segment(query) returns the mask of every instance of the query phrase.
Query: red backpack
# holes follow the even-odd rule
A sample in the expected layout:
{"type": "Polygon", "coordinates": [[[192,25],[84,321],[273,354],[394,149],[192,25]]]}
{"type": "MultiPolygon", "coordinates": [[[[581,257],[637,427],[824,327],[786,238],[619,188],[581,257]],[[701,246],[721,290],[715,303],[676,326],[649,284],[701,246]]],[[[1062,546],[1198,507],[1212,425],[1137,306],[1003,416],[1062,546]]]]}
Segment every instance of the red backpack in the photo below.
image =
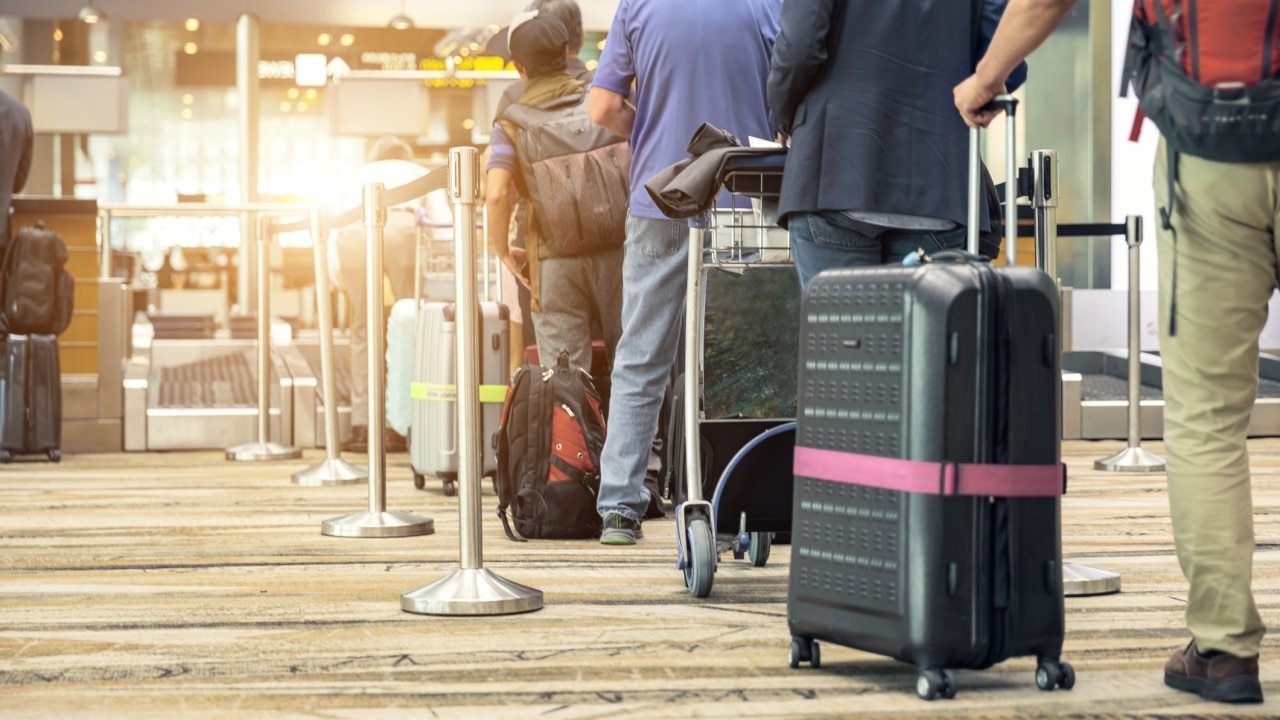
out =
{"type": "Polygon", "coordinates": [[[508,538],[517,542],[527,538],[541,539],[594,538],[600,535],[602,521],[595,507],[600,481],[600,457],[606,433],[600,398],[587,371],[570,363],[566,351],[552,368],[524,363],[513,374],[503,406],[499,428],[494,440],[498,463],[496,486],[499,497],[498,513],[508,538]]]}
{"type": "Polygon", "coordinates": [[[1171,154],[1184,153],[1220,162],[1271,162],[1280,158],[1280,0],[1136,0],[1124,68],[1122,96],[1131,82],[1140,100],[1140,112],[1157,124],[1171,154]]]}

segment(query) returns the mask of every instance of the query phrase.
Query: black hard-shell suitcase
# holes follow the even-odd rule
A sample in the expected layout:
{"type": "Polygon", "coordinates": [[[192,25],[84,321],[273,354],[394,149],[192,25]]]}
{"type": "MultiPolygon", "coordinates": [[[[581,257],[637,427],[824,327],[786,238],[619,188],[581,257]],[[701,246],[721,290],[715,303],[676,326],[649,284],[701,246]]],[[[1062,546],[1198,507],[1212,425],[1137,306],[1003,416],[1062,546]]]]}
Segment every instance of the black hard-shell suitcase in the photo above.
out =
{"type": "Polygon", "coordinates": [[[56,335],[9,335],[0,339],[0,420],[0,462],[9,462],[17,454],[46,454],[51,461],[58,462],[61,458],[60,448],[62,408],[60,368],[56,335]]]}
{"type": "Polygon", "coordinates": [[[833,270],[818,275],[806,290],[802,315],[788,622],[793,637],[790,664],[819,664],[818,639],[901,659],[921,668],[916,690],[923,699],[954,696],[953,668],[983,669],[1013,656],[1038,657],[1037,684],[1044,690],[1074,685],[1074,671],[1059,659],[1064,633],[1059,497],[1066,484],[1059,453],[1060,379],[1057,344],[1058,292],[1049,275],[1032,268],[996,268],[972,258],[954,257],[920,265],[833,270]],[[965,483],[995,477],[1001,491],[980,483],[977,492],[965,483]]]}

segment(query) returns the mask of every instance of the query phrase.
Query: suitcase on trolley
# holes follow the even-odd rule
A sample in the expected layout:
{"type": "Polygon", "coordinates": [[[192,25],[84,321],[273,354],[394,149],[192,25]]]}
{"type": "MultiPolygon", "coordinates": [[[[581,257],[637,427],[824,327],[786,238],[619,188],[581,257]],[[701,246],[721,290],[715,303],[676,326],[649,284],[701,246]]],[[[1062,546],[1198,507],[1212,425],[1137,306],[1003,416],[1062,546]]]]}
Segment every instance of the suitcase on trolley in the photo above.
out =
{"type": "Polygon", "coordinates": [[[993,267],[976,256],[952,251],[921,265],[831,270],[818,275],[806,289],[802,317],[788,621],[792,638],[790,664],[820,665],[819,639],[911,662],[920,669],[915,690],[924,699],[953,696],[956,688],[949,669],[983,669],[1013,656],[1037,657],[1036,683],[1044,690],[1074,685],[1074,670],[1059,660],[1064,634],[1060,507],[1066,476],[1060,461],[1060,370],[1058,356],[1058,294],[1054,280],[1037,268],[993,267]]]}
{"type": "Polygon", "coordinates": [[[60,447],[62,412],[61,380],[57,340],[55,335],[14,335],[0,336],[0,444],[0,462],[10,462],[15,455],[46,454],[50,461],[57,462],[61,459],[60,447]]]}
{"type": "MultiPolygon", "coordinates": [[[[421,490],[425,485],[425,475],[442,479],[444,493],[452,497],[457,491],[458,455],[458,436],[456,424],[456,335],[455,304],[442,302],[423,302],[418,313],[411,392],[412,408],[409,448],[415,486],[421,490]]],[[[501,405],[510,378],[509,361],[509,317],[506,305],[482,300],[479,304],[481,333],[479,339],[481,422],[482,474],[494,476],[497,469],[496,452],[493,441],[499,425],[501,405]]]]}

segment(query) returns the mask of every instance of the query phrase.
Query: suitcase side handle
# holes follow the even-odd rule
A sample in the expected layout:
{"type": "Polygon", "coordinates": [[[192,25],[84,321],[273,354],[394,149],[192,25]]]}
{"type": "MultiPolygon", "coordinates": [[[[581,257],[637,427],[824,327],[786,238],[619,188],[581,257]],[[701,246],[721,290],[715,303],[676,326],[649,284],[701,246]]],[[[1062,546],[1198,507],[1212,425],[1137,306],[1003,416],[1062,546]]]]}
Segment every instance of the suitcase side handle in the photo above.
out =
{"type": "MultiPolygon", "coordinates": [[[[970,127],[969,178],[967,243],[968,252],[977,255],[979,250],[981,200],[984,196],[981,178],[980,130],[970,127]]],[[[1004,94],[995,96],[982,110],[1004,110],[1006,118],[1006,180],[1016,178],[1016,123],[1016,109],[1019,101],[1011,95],[1004,94]]],[[[1017,227],[1016,222],[1016,182],[1006,182],[1005,219],[1006,257],[1013,258],[1016,254],[1017,227]]]]}

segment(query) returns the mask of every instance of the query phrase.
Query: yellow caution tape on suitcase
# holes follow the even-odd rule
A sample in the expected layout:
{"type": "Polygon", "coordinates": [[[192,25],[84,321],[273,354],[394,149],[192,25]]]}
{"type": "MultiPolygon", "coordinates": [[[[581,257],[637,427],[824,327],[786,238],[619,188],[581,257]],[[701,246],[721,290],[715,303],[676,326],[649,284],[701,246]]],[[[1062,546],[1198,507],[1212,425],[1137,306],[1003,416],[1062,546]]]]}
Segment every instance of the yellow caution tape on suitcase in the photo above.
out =
{"type": "MultiPolygon", "coordinates": [[[[456,384],[438,384],[415,382],[410,385],[410,396],[412,400],[418,400],[444,402],[456,402],[457,398],[456,384]]],[[[501,404],[506,398],[507,385],[479,385],[479,403],[501,404]]]]}

